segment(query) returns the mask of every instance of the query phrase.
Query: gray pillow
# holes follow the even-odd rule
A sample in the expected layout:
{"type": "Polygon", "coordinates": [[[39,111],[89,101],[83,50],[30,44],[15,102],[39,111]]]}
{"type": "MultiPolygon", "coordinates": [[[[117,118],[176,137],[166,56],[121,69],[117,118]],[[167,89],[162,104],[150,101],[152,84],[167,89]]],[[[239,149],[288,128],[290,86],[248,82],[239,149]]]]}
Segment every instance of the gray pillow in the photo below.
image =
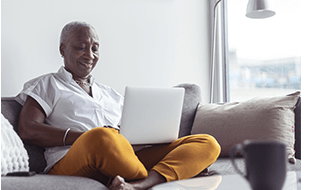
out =
{"type": "Polygon", "coordinates": [[[287,96],[283,96],[266,98],[256,98],[241,102],[227,103],[223,105],[213,104],[200,105],[198,109],[191,134],[195,134],[204,133],[209,134],[215,137],[221,146],[221,156],[229,156],[230,150],[233,146],[246,140],[274,140],[281,141],[287,144],[288,157],[290,162],[294,163],[295,161],[294,149],[295,137],[295,120],[294,111],[297,100],[300,96],[300,92],[295,93],[287,96]]]}

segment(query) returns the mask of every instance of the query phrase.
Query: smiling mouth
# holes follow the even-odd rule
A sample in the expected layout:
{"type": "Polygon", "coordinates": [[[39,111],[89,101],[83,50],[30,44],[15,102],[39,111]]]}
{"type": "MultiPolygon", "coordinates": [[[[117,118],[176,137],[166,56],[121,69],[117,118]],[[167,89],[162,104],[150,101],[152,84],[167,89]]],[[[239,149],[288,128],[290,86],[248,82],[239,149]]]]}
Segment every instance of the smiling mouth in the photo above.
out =
{"type": "Polygon", "coordinates": [[[79,62],[79,63],[87,68],[92,68],[93,64],[94,63],[89,63],[79,62]]]}

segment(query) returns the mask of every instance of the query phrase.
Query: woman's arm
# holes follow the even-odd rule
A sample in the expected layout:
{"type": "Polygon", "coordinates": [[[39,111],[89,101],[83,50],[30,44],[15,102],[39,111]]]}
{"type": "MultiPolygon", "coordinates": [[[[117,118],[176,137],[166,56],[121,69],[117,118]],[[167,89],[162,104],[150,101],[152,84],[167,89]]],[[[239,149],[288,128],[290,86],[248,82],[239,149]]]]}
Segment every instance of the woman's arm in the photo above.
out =
{"type": "MultiPolygon", "coordinates": [[[[44,123],[46,116],[44,111],[42,107],[31,97],[29,95],[22,109],[19,117],[18,128],[18,133],[22,140],[27,141],[27,142],[38,146],[47,147],[63,146],[63,140],[66,130],[67,129],[62,129],[48,125],[44,123]]],[[[67,135],[66,140],[66,145],[72,145],[79,136],[83,134],[83,132],[72,130],[70,130],[67,135]]]]}

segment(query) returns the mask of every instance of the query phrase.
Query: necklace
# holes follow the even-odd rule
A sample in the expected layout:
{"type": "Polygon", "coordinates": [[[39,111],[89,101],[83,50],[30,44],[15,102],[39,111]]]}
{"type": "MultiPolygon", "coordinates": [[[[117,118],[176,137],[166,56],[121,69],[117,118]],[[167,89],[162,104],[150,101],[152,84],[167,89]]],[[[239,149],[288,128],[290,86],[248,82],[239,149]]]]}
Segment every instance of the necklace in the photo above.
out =
{"type": "Polygon", "coordinates": [[[92,85],[88,82],[84,82],[76,80],[74,80],[76,83],[85,87],[89,87],[92,85]]]}

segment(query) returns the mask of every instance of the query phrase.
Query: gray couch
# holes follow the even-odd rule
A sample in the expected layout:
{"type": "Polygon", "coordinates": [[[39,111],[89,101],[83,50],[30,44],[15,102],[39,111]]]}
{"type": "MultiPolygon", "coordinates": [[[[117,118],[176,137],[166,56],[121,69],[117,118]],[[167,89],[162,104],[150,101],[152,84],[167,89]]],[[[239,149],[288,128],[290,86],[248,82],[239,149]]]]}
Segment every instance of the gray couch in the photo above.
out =
{"type": "MultiPolygon", "coordinates": [[[[108,189],[102,184],[95,180],[83,177],[63,176],[59,176],[44,174],[40,173],[45,169],[46,163],[44,157],[44,148],[25,143],[24,144],[29,156],[29,166],[31,171],[35,171],[37,174],[30,177],[17,177],[1,176],[1,189],[6,190],[21,189],[26,190],[41,189],[56,189],[60,190],[65,189],[79,189],[83,190],[88,189],[108,189]]],[[[182,87],[186,89],[179,135],[181,137],[190,134],[196,111],[198,105],[201,101],[201,92],[199,86],[191,84],[182,84],[175,87],[182,87]]],[[[288,170],[293,171],[301,171],[301,142],[300,138],[301,134],[301,112],[300,114],[301,107],[300,98],[296,104],[295,115],[295,135],[296,140],[295,147],[297,161],[296,164],[292,164],[288,163],[288,170]]],[[[18,117],[22,106],[14,100],[14,97],[1,98],[1,112],[9,121],[13,126],[15,131],[17,131],[18,117]]],[[[209,171],[223,175],[235,174],[236,173],[232,166],[229,157],[220,157],[213,165],[208,168],[209,171]]],[[[243,168],[243,159],[238,157],[237,163],[240,168],[243,168]]]]}

